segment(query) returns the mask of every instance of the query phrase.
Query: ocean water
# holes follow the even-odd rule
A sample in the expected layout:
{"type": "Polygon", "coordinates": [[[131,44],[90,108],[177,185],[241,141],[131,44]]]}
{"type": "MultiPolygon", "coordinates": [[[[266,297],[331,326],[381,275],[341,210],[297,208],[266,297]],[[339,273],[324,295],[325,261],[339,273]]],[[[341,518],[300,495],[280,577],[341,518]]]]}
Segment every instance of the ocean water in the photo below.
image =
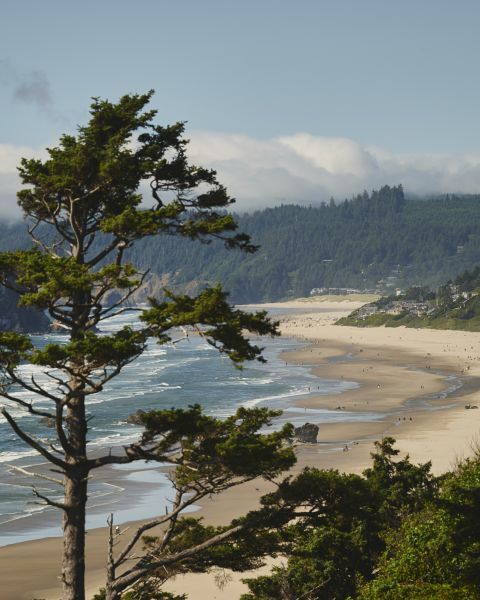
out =
{"type": "MultiPolygon", "coordinates": [[[[152,339],[145,353],[108,384],[101,393],[88,399],[88,410],[90,417],[89,446],[92,450],[118,447],[136,440],[140,432],[140,427],[126,423],[126,418],[140,408],[144,410],[187,406],[199,402],[207,413],[221,418],[232,414],[238,406],[267,406],[284,410],[280,423],[287,420],[302,425],[307,419],[319,423],[340,420],[371,420],[378,417],[374,414],[359,414],[322,410],[305,410],[292,407],[291,400],[311,395],[338,393],[357,386],[354,382],[320,379],[310,373],[308,366],[286,364],[280,355],[282,351],[298,348],[302,344],[287,338],[263,339],[258,342],[265,347],[266,364],[250,363],[242,370],[235,369],[227,357],[221,355],[202,338],[191,336],[177,344],[160,346],[152,339]]],[[[30,482],[11,469],[11,465],[33,468],[41,462],[36,453],[17,438],[4,419],[0,417],[0,544],[59,532],[44,515],[52,511],[35,503],[30,482]]],[[[167,494],[168,482],[162,473],[153,472],[150,464],[119,469],[119,476],[124,478],[125,485],[118,486],[96,479],[91,486],[89,527],[102,525],[107,508],[120,491],[132,485],[138,490],[134,509],[116,516],[120,520],[152,516],[158,513],[158,502],[148,498],[160,488],[167,494]]],[[[52,430],[17,407],[9,408],[24,429],[45,442],[52,437],[52,430]]],[[[106,321],[102,329],[106,334],[135,321],[137,313],[126,313],[106,321]]],[[[21,371],[24,376],[34,376],[37,381],[54,389],[55,383],[37,367],[23,364],[21,371]]],[[[48,407],[48,400],[35,398],[27,392],[12,388],[23,400],[33,400],[37,406],[48,407]]],[[[41,346],[49,342],[66,340],[61,335],[34,336],[35,343],[41,346]]],[[[58,494],[49,483],[39,480],[36,485],[50,494],[58,494]]]]}

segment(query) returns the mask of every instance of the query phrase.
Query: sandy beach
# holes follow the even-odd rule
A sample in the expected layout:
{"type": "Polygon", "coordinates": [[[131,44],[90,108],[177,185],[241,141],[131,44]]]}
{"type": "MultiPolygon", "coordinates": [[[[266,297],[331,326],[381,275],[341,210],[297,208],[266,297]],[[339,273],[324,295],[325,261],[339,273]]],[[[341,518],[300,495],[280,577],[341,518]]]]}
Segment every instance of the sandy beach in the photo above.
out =
{"type": "MultiPolygon", "coordinates": [[[[281,319],[281,330],[284,335],[305,341],[305,347],[284,357],[287,364],[293,362],[311,366],[313,373],[323,378],[357,382],[359,386],[341,394],[312,395],[295,403],[297,410],[305,412],[305,421],[315,422],[313,409],[329,409],[359,416],[363,413],[378,413],[376,420],[321,425],[317,445],[298,445],[297,471],[307,465],[359,473],[368,466],[374,441],[388,435],[395,438],[402,453],[409,453],[414,462],[432,461],[434,473],[441,473],[451,468],[459,458],[470,455],[480,428],[480,410],[466,410],[465,405],[480,405],[480,333],[449,331],[381,328],[369,329],[334,326],[335,321],[360,306],[361,302],[297,302],[265,305],[265,308],[290,309],[281,319]]],[[[52,538],[12,545],[0,549],[0,600],[58,599],[61,539],[52,538]],[[24,577],[27,565],[30,578],[24,577]]],[[[207,522],[222,524],[254,507],[259,496],[268,489],[265,482],[253,482],[247,486],[239,487],[203,504],[201,512],[207,522]]],[[[190,593],[194,599],[235,599],[245,590],[236,574],[223,589],[217,588],[212,574],[184,576],[169,582],[165,589],[179,593],[190,593]]],[[[91,598],[103,582],[106,551],[105,529],[92,529],[87,535],[87,588],[91,598]]]]}

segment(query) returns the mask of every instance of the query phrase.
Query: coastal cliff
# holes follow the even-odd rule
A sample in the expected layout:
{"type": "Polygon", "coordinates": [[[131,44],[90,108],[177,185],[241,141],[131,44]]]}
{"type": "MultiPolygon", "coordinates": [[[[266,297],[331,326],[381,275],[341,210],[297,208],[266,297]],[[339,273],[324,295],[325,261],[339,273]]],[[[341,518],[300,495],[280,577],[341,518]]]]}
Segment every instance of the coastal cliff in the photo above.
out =
{"type": "Polygon", "coordinates": [[[13,292],[2,289],[0,292],[0,331],[14,331],[24,333],[44,333],[50,331],[50,321],[41,311],[33,308],[25,308],[17,306],[18,296],[13,292]]]}

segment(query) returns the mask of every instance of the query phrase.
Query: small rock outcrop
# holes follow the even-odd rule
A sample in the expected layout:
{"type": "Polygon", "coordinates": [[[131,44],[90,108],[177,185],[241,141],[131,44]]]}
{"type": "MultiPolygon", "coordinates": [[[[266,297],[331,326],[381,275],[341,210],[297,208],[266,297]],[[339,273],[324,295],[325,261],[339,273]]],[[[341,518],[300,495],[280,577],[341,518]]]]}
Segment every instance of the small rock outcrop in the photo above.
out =
{"type": "Polygon", "coordinates": [[[304,443],[310,443],[314,444],[317,443],[317,438],[319,430],[319,426],[307,422],[302,426],[294,429],[294,434],[297,441],[304,443]]]}
{"type": "Polygon", "coordinates": [[[127,423],[137,425],[141,425],[143,424],[142,420],[142,416],[146,413],[145,412],[144,410],[139,409],[133,414],[128,416],[127,419],[127,423]]]}

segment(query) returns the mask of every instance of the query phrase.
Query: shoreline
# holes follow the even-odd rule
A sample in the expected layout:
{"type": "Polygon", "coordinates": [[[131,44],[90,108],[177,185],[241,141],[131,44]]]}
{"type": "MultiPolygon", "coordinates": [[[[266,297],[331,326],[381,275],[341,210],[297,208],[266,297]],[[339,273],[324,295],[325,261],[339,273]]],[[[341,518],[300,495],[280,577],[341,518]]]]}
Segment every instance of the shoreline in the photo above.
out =
{"type": "MultiPolygon", "coordinates": [[[[480,411],[465,410],[466,404],[480,405],[480,333],[471,332],[397,328],[357,328],[332,324],[345,313],[341,302],[331,313],[307,313],[300,315],[286,315],[282,320],[280,328],[284,335],[291,335],[313,345],[291,355],[290,360],[312,363],[312,373],[322,377],[328,376],[357,381],[361,387],[342,393],[340,402],[333,398],[318,397],[318,402],[328,409],[340,405],[351,411],[359,410],[374,405],[376,410],[385,413],[383,434],[396,438],[402,456],[408,453],[414,462],[432,461],[432,469],[437,475],[453,467],[459,457],[471,455],[480,429],[480,411]],[[445,396],[453,381],[461,385],[445,396]],[[348,356],[347,361],[337,358],[348,356]]],[[[338,458],[339,468],[359,473],[369,464],[369,452],[361,452],[357,445],[355,451],[357,464],[351,465],[351,456],[338,458]]],[[[311,401],[301,401],[302,406],[311,406],[311,401]]],[[[323,437],[320,429],[319,440],[323,437]]]]}
{"type": "MultiPolygon", "coordinates": [[[[319,432],[318,445],[297,445],[298,462],[293,471],[297,472],[306,465],[358,473],[368,466],[374,441],[388,434],[395,438],[402,455],[408,452],[413,462],[432,460],[434,473],[440,473],[451,468],[459,456],[472,453],[471,445],[480,428],[480,411],[465,410],[465,404],[480,402],[480,334],[461,332],[441,332],[433,330],[376,329],[372,330],[333,326],[334,320],[355,308],[354,303],[321,303],[316,313],[314,303],[302,304],[302,314],[288,313],[280,316],[282,334],[305,342],[308,346],[289,353],[285,360],[310,367],[313,374],[325,378],[359,382],[359,387],[338,394],[316,395],[294,400],[291,404],[300,412],[305,411],[305,421],[315,422],[314,414],[308,409],[336,409],[360,416],[372,409],[381,414],[379,420],[322,424],[319,432]],[[463,385],[445,398],[441,395],[450,385],[452,375],[463,385]],[[342,451],[346,444],[350,450],[342,451]]],[[[8,545],[0,549],[0,577],[6,599],[30,600],[36,596],[50,600],[58,598],[56,579],[60,569],[59,562],[61,538],[50,538],[8,545]],[[35,576],[36,588],[29,587],[21,573],[27,559],[35,576]]],[[[264,481],[254,481],[247,485],[229,490],[218,497],[203,503],[198,515],[213,524],[222,524],[254,507],[260,495],[269,489],[264,481]]],[[[236,598],[245,589],[239,580],[249,574],[239,574],[222,590],[214,587],[212,574],[189,575],[167,582],[165,590],[180,593],[191,591],[199,600],[236,598]]],[[[87,538],[87,589],[91,597],[102,584],[106,554],[105,528],[89,530],[87,538]]],[[[293,306],[275,304],[275,308],[298,308],[293,306]]]]}
{"type": "MultiPolygon", "coordinates": [[[[167,479],[168,468],[158,463],[145,464],[142,460],[126,465],[106,465],[102,469],[93,472],[89,494],[89,507],[87,519],[87,530],[103,527],[106,521],[106,512],[114,511],[118,524],[157,517],[159,501],[163,509],[168,502],[166,498],[170,490],[170,485],[167,479]]],[[[5,514],[0,517],[0,548],[17,543],[37,540],[48,537],[61,537],[62,533],[57,511],[49,507],[33,507],[34,498],[32,496],[26,513],[5,514]]],[[[307,387],[313,377],[309,369],[298,366],[285,370],[280,356],[282,352],[301,347],[304,343],[288,338],[282,340],[276,339],[274,344],[266,349],[269,361],[273,366],[272,376],[280,369],[284,379],[286,371],[297,382],[296,391],[280,395],[256,391],[261,395],[255,400],[247,400],[237,406],[277,405],[282,408],[290,407],[293,399],[308,396],[307,387]]],[[[30,486],[39,481],[13,470],[17,467],[49,476],[50,463],[44,462],[36,462],[30,455],[6,466],[11,468],[4,473],[0,485],[18,486],[30,493],[30,486]]],[[[297,414],[287,413],[278,422],[294,421],[298,425],[303,424],[301,412],[297,414]]],[[[112,446],[110,450],[122,452],[122,446],[112,446]]],[[[102,452],[95,446],[90,449],[93,454],[102,452]]],[[[260,372],[260,378],[265,376],[260,372]]]]}

